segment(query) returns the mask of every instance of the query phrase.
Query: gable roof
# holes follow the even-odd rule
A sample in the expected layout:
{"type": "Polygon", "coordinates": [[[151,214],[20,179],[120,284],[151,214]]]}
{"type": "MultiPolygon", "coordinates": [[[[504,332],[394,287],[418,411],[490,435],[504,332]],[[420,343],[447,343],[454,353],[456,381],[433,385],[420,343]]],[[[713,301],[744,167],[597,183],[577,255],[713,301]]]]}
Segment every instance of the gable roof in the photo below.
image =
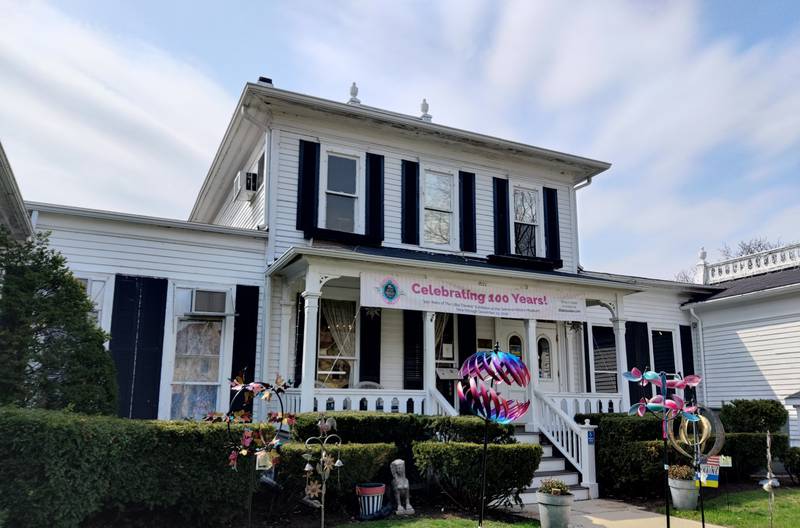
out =
{"type": "Polygon", "coordinates": [[[19,239],[24,239],[32,234],[33,228],[25,207],[19,188],[17,184],[9,161],[7,158],[1,142],[0,144],[0,224],[9,229],[13,237],[19,239]]]}
{"type": "Polygon", "coordinates": [[[709,301],[770,290],[777,288],[785,287],[800,284],[800,266],[761,274],[734,280],[718,283],[714,285],[725,289],[705,299],[705,301],[709,301]]]}

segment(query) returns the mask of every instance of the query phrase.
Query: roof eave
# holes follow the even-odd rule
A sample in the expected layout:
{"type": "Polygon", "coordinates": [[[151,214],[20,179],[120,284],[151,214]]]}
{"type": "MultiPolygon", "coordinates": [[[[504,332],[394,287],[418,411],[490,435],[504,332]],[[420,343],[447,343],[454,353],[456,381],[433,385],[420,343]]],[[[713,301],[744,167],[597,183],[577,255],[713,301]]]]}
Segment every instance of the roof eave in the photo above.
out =
{"type": "Polygon", "coordinates": [[[746,301],[763,299],[797,292],[800,292],[800,282],[794,284],[786,285],[767,289],[735,295],[684,304],[681,308],[687,310],[692,309],[712,307],[729,304],[742,300],[746,301]]]}

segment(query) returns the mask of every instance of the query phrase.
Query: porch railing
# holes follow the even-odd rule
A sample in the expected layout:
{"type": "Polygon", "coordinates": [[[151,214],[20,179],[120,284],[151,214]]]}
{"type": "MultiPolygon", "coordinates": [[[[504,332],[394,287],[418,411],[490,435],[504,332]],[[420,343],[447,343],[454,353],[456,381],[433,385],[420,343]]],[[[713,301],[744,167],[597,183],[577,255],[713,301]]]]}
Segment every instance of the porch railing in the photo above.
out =
{"type": "Polygon", "coordinates": [[[549,394],[544,394],[534,388],[534,405],[540,433],[545,435],[548,439],[575,468],[581,475],[581,484],[589,489],[590,497],[595,499],[598,495],[598,487],[596,477],[595,454],[595,426],[589,424],[587,419],[583,426],[574,422],[573,415],[561,409],[560,405],[555,403],[549,394]]]}
{"type": "Polygon", "coordinates": [[[622,395],[617,393],[547,393],[546,396],[558,407],[568,415],[573,416],[577,414],[627,412],[623,407],[622,395]]]}
{"type": "MultiPolygon", "coordinates": [[[[361,411],[380,411],[388,413],[408,413],[423,414],[427,391],[421,390],[354,389],[314,388],[314,407],[316,411],[340,411],[344,410],[361,411]]],[[[286,405],[288,412],[300,412],[300,389],[287,389],[286,394],[286,405]]]]}
{"type": "Polygon", "coordinates": [[[430,390],[431,396],[431,400],[433,404],[433,415],[440,415],[455,416],[459,414],[458,412],[444,396],[436,389],[430,390]]]}

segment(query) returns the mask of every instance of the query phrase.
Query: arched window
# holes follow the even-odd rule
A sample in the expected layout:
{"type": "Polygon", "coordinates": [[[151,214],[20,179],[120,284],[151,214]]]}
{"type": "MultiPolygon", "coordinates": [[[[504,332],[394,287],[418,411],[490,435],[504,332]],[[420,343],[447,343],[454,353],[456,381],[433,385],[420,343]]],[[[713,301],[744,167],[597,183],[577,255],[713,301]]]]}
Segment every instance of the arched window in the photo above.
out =
{"type": "Polygon", "coordinates": [[[539,337],[537,344],[538,356],[539,378],[548,380],[552,378],[552,372],[551,349],[550,341],[545,337],[539,337]]]}
{"type": "Polygon", "coordinates": [[[508,351],[513,354],[520,358],[522,357],[523,348],[522,344],[522,340],[519,336],[514,334],[509,337],[508,344],[508,351]]]}

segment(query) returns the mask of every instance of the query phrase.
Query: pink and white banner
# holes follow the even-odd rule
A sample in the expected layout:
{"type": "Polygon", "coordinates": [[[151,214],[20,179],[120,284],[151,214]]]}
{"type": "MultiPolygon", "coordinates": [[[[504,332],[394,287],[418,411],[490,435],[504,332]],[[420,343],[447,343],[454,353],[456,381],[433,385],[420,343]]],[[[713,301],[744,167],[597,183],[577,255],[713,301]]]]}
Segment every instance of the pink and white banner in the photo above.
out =
{"type": "Polygon", "coordinates": [[[533,282],[515,287],[504,284],[481,281],[471,281],[431,276],[361,272],[360,297],[362,306],[451,313],[506,318],[577,321],[585,320],[586,304],[584,295],[564,289],[544,288],[533,282]]]}

